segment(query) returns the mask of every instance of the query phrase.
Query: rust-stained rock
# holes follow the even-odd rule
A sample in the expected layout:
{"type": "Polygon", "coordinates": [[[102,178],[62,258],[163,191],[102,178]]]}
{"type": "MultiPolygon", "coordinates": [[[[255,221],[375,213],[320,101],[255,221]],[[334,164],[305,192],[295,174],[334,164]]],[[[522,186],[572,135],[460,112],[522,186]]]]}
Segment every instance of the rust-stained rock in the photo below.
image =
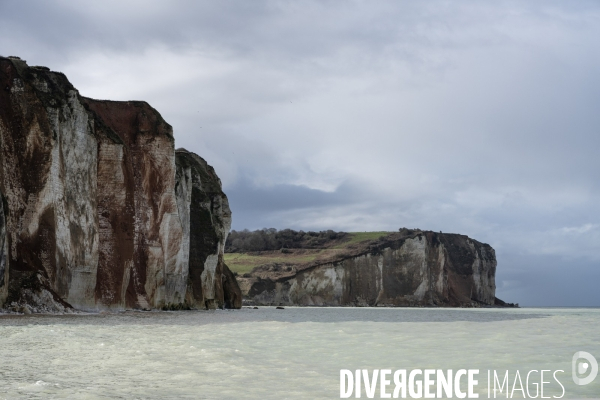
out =
{"type": "Polygon", "coordinates": [[[494,249],[487,245],[458,234],[446,234],[418,230],[412,231],[404,230],[372,242],[369,246],[358,247],[348,254],[337,256],[330,260],[283,269],[276,266],[256,267],[248,277],[237,277],[247,304],[266,305],[365,306],[490,306],[495,305],[495,278],[496,262],[494,249]]]}
{"type": "Polygon", "coordinates": [[[185,155],[201,167],[189,168],[185,177],[178,175],[172,129],[153,108],[144,102],[119,102],[94,100],[82,97],[63,74],[41,67],[30,67],[21,59],[0,57],[0,190],[3,202],[0,206],[0,305],[39,302],[48,304],[31,304],[32,308],[51,310],[70,307],[86,310],[135,308],[139,309],[184,307],[209,308],[224,306],[222,265],[223,244],[231,224],[231,213],[214,170],[202,159],[192,153],[185,155]],[[201,206],[180,210],[183,203],[176,191],[177,178],[186,178],[191,185],[190,201],[194,202],[194,193],[201,192],[210,199],[208,207],[204,197],[196,202],[201,206]],[[196,226],[196,220],[206,218],[207,213],[213,223],[196,226]],[[189,291],[200,287],[202,301],[188,302],[199,297],[189,291]],[[199,264],[207,267],[198,273],[199,264]]]}
{"type": "Polygon", "coordinates": [[[96,286],[96,298],[107,305],[118,301],[121,306],[137,308],[157,308],[184,302],[187,277],[188,247],[183,245],[183,229],[179,216],[175,194],[175,156],[172,129],[153,108],[144,102],[119,102],[84,99],[85,103],[104,125],[97,130],[109,129],[118,135],[120,143],[109,143],[106,139],[100,146],[98,154],[98,208],[101,248],[97,275],[103,277],[96,286]]]}

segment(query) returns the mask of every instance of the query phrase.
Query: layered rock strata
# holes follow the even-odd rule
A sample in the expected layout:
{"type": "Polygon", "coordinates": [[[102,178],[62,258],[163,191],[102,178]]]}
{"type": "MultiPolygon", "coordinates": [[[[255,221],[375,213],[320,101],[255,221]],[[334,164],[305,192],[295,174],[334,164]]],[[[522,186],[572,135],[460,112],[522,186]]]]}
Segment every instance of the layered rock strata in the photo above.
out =
{"type": "Polygon", "coordinates": [[[116,309],[198,308],[237,307],[229,299],[240,294],[237,286],[230,284],[228,271],[222,260],[223,247],[231,222],[231,214],[219,178],[201,157],[183,150],[175,153],[172,129],[157,111],[144,102],[100,101],[82,97],[63,74],[49,71],[46,67],[29,67],[22,59],[0,57],[0,190],[3,202],[0,217],[0,305],[24,304],[43,311],[73,308],[85,310],[116,309]]]}
{"type": "Polygon", "coordinates": [[[492,247],[459,234],[444,234],[427,231],[405,230],[389,235],[323,262],[293,266],[283,266],[273,265],[255,268],[252,273],[238,279],[247,304],[262,305],[350,306],[490,306],[495,304],[495,276],[496,264],[495,253],[492,247]]]}

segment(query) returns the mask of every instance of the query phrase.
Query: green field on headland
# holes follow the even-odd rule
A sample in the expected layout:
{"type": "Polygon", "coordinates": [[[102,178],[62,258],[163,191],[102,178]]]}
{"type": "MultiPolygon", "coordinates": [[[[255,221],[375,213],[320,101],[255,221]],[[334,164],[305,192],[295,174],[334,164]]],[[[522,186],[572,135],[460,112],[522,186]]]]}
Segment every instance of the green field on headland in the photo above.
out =
{"type": "MultiPolygon", "coordinates": [[[[261,247],[260,243],[254,247],[250,245],[233,248],[232,244],[236,239],[236,234],[233,234],[233,240],[228,240],[228,245],[225,250],[224,260],[228,267],[234,272],[241,275],[249,272],[254,268],[261,265],[270,264],[292,265],[308,263],[322,259],[327,259],[344,253],[348,247],[363,242],[375,240],[390,233],[385,231],[371,232],[334,232],[328,235],[323,232],[319,232],[317,237],[313,232],[306,233],[302,236],[295,231],[290,231],[296,234],[290,242],[284,239],[280,248],[281,239],[277,244],[279,249],[273,249],[274,244],[266,244],[261,247]]],[[[246,241],[250,243],[260,241],[252,236],[255,232],[249,232],[246,241]]],[[[272,231],[265,234],[277,235],[272,231]]]]}

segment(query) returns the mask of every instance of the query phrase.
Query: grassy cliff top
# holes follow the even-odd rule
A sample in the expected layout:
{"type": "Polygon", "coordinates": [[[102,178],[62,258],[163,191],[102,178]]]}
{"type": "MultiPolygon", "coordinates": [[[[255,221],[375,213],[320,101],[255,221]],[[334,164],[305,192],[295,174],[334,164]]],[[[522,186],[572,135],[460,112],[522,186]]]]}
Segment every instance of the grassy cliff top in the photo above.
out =
{"type": "Polygon", "coordinates": [[[376,232],[335,232],[331,231],[311,232],[293,231],[289,230],[279,231],[265,229],[265,230],[250,232],[246,231],[240,232],[233,231],[227,241],[224,257],[224,261],[232,271],[241,275],[249,272],[256,267],[269,264],[279,264],[285,267],[293,268],[294,265],[304,264],[327,259],[342,255],[363,242],[369,242],[390,234],[391,232],[380,231],[376,232]]]}

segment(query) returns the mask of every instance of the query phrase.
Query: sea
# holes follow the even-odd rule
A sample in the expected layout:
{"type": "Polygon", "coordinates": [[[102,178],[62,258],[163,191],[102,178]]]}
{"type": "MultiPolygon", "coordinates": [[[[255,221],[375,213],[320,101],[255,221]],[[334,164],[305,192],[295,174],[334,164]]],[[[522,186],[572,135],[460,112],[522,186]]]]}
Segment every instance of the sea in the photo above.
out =
{"type": "Polygon", "coordinates": [[[46,315],[0,315],[0,399],[306,399],[379,398],[396,395],[402,396],[402,386],[413,390],[412,395],[436,396],[439,374],[459,380],[449,394],[443,390],[439,397],[518,398],[548,398],[600,398],[600,376],[588,384],[575,384],[574,373],[581,380],[593,372],[593,362],[582,353],[600,361],[600,308],[451,309],[447,308],[354,308],[260,307],[234,310],[160,312],[127,312],[106,314],[46,315]]]}

